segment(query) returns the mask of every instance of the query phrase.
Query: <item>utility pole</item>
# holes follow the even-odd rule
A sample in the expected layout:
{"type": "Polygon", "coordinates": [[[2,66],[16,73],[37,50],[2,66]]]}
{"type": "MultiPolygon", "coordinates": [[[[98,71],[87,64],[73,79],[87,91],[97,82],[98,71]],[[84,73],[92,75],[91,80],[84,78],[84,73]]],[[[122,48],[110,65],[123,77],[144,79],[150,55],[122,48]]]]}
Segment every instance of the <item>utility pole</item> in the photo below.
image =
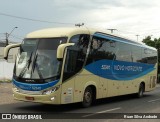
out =
{"type": "Polygon", "coordinates": [[[112,34],[114,31],[117,31],[117,29],[106,29],[109,30],[111,31],[112,34]]]}
{"type": "Polygon", "coordinates": [[[137,35],[137,43],[138,41],[138,37],[141,36],[137,34],[136,37],[137,35]]]}
{"type": "Polygon", "coordinates": [[[9,43],[8,38],[9,37],[7,32],[5,33],[6,37],[6,47],[9,43]]]}
{"type": "Polygon", "coordinates": [[[81,23],[77,24],[74,25],[80,27],[84,25],[84,23],[79,24],[81,23]]]}
{"type": "Polygon", "coordinates": [[[6,37],[6,47],[9,43],[9,40],[8,39],[12,32],[17,28],[19,27],[14,27],[10,33],[8,34],[7,32],[5,33],[6,37]]]}

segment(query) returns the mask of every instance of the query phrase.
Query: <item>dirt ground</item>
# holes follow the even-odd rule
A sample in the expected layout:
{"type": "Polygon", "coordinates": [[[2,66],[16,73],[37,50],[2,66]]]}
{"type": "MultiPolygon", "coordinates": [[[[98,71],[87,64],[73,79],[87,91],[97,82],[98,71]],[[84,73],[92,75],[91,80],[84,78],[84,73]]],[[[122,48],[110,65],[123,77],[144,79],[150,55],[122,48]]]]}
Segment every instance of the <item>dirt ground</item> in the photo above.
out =
{"type": "Polygon", "coordinates": [[[0,83],[0,104],[6,104],[20,102],[13,99],[12,88],[12,83],[0,83]]]}

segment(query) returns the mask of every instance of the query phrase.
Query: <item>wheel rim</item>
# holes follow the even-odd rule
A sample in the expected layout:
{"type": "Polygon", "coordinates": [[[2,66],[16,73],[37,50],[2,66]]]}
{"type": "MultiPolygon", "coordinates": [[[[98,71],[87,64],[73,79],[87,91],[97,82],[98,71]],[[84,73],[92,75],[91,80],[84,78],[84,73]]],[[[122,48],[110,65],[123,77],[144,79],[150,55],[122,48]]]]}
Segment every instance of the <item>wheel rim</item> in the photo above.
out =
{"type": "Polygon", "coordinates": [[[84,96],[85,97],[85,101],[86,103],[90,103],[92,99],[92,96],[90,92],[88,91],[87,91],[84,96]]]}

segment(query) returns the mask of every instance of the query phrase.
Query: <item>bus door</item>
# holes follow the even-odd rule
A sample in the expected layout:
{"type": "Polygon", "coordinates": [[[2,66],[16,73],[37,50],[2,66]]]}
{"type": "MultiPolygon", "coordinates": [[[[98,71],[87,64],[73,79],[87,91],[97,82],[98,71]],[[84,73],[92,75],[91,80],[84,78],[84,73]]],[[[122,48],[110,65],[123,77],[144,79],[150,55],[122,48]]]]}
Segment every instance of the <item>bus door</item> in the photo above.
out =
{"type": "MultiPolygon", "coordinates": [[[[68,47],[67,50],[66,59],[64,67],[64,72],[63,79],[64,83],[66,80],[66,83],[62,84],[66,91],[67,91],[67,89],[70,94],[69,96],[73,98],[70,98],[72,102],[79,102],[77,101],[81,100],[80,94],[76,94],[79,93],[83,94],[82,93],[83,86],[81,82],[85,81],[83,77],[81,77],[81,73],[83,69],[83,67],[85,60],[88,47],[89,39],[90,36],[86,34],[80,34],[72,36],[69,42],[72,43],[74,43],[74,46],[68,47]],[[75,77],[80,76],[78,79],[75,77]]],[[[62,91],[62,97],[63,95],[64,97],[63,93],[62,91]]],[[[63,91],[63,87],[62,90],[63,91]]]]}
{"type": "Polygon", "coordinates": [[[66,55],[64,65],[63,73],[62,88],[61,103],[63,104],[70,103],[74,102],[74,90],[75,74],[76,74],[75,69],[76,61],[75,63],[76,52],[70,47],[68,47],[65,54],[66,55]]]}

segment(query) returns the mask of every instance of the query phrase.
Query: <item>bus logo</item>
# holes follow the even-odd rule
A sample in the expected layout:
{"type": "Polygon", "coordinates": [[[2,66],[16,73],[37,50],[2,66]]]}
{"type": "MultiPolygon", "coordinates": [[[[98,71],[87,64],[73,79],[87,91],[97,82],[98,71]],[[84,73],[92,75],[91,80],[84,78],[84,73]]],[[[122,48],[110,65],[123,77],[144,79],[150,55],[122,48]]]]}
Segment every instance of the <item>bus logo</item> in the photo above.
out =
{"type": "Polygon", "coordinates": [[[33,80],[26,80],[26,82],[36,82],[33,80]]]}

